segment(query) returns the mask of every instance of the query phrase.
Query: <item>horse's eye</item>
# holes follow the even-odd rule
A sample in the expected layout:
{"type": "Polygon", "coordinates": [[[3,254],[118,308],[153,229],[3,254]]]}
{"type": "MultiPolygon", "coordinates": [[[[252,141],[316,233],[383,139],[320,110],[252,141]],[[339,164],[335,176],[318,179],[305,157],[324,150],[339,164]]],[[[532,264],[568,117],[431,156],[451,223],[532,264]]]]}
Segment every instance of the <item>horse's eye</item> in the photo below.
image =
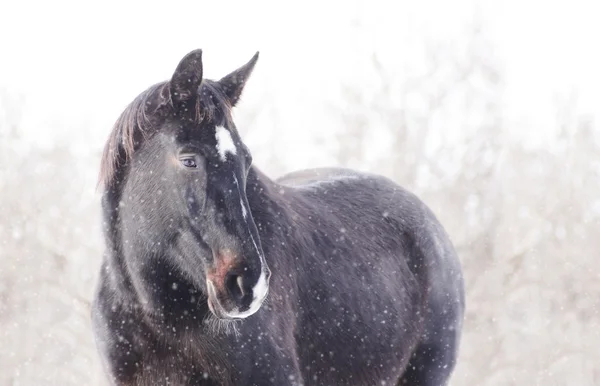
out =
{"type": "Polygon", "coordinates": [[[197,166],[196,160],[195,159],[191,157],[187,157],[180,160],[180,161],[182,164],[184,166],[188,168],[196,168],[197,166]]]}

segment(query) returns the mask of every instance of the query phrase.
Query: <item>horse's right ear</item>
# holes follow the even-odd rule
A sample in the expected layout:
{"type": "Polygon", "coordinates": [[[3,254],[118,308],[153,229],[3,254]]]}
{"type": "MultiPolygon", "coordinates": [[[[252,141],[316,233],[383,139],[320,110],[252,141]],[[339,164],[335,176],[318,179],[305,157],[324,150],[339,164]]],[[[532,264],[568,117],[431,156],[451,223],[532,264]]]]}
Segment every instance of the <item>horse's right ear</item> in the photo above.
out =
{"type": "Polygon", "coordinates": [[[187,54],[179,63],[174,73],[170,82],[170,88],[171,98],[175,107],[179,105],[188,103],[196,98],[198,93],[198,89],[201,84],[203,72],[202,59],[202,49],[197,49],[187,54]]]}

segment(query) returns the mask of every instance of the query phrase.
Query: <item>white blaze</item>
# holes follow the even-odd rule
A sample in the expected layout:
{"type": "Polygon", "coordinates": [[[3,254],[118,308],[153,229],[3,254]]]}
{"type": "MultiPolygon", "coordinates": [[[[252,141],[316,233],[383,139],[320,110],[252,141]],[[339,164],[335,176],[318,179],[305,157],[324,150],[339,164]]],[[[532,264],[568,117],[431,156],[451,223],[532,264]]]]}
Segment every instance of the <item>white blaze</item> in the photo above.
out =
{"type": "Polygon", "coordinates": [[[236,154],[236,147],[234,143],[230,133],[227,129],[222,126],[216,126],[216,134],[217,150],[222,161],[226,161],[226,155],[228,152],[234,155],[236,154]]]}
{"type": "MultiPolygon", "coordinates": [[[[241,312],[235,310],[231,312],[224,312],[225,315],[232,318],[245,318],[257,312],[260,308],[268,293],[267,272],[264,268],[266,267],[266,262],[251,232],[250,237],[255,249],[259,256],[261,263],[261,273],[259,278],[253,289],[253,299],[248,310],[241,312]]],[[[222,161],[226,161],[226,152],[231,152],[235,155],[235,146],[229,132],[223,127],[216,127],[217,148],[222,161]]],[[[233,178],[238,190],[243,218],[247,220],[248,211],[244,203],[242,189],[234,173],[233,178]]],[[[211,290],[210,283],[209,281],[209,291],[211,290]]]]}
{"type": "MultiPolygon", "coordinates": [[[[260,276],[253,289],[253,299],[249,307],[249,309],[243,312],[235,311],[229,313],[225,313],[228,317],[237,318],[245,318],[257,312],[261,306],[268,293],[268,285],[266,277],[266,272],[263,267],[266,267],[266,262],[264,256],[260,251],[251,231],[250,233],[250,237],[255,249],[259,256],[262,268],[260,276]]],[[[234,175],[233,177],[240,196],[240,202],[244,219],[247,219],[247,211],[242,198],[242,191],[236,176],[234,175]]]]}
{"type": "Polygon", "coordinates": [[[240,201],[243,218],[246,219],[247,215],[247,211],[244,204],[242,197],[243,197],[241,189],[239,185],[239,183],[234,173],[233,177],[236,185],[237,186],[240,198],[240,201]]]}
{"type": "Polygon", "coordinates": [[[240,198],[240,202],[242,210],[242,213],[244,220],[247,216],[247,212],[243,201],[240,198]]]}

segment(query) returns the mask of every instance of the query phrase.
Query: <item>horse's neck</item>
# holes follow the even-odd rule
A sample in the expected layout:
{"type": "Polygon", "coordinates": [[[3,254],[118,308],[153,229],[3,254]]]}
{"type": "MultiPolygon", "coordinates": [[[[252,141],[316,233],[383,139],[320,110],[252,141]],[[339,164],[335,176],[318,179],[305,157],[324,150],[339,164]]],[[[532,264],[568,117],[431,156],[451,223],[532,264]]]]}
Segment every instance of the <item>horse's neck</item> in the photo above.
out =
{"type": "MultiPolygon", "coordinates": [[[[268,177],[255,167],[251,167],[248,176],[246,186],[246,196],[253,214],[253,218],[258,227],[265,226],[282,220],[281,215],[283,203],[279,197],[280,193],[280,189],[279,185],[268,177]]],[[[268,229],[263,230],[268,232],[268,229]]]]}
{"type": "Polygon", "coordinates": [[[295,215],[292,200],[293,193],[285,191],[290,189],[272,180],[257,169],[252,167],[247,180],[246,192],[253,218],[261,238],[261,243],[269,264],[286,264],[285,259],[289,254],[289,249],[294,247],[294,243],[298,241],[294,229],[303,219],[295,215]],[[277,257],[269,256],[271,254],[277,255],[277,257]]]}

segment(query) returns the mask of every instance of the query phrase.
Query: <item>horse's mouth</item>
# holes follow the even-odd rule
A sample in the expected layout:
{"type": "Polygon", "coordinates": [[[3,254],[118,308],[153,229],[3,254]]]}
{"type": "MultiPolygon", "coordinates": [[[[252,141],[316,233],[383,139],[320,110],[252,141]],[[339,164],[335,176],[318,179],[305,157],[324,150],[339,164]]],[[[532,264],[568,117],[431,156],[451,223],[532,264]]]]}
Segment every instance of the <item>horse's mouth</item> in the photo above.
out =
{"type": "Polygon", "coordinates": [[[218,301],[219,300],[215,301],[216,305],[213,304],[213,299],[209,296],[207,301],[209,309],[212,314],[219,319],[234,319],[230,317],[223,311],[223,310],[218,301]]]}

